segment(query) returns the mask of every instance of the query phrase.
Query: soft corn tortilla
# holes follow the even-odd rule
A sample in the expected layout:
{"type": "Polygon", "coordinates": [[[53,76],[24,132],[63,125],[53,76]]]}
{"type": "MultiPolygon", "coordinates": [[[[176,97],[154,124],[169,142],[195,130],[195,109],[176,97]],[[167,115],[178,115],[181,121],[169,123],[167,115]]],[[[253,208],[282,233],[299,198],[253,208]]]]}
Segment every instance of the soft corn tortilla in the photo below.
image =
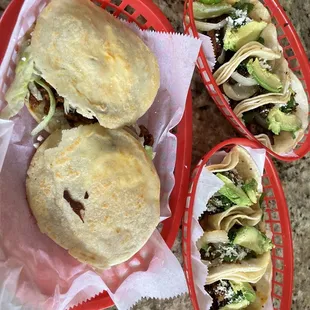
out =
{"type": "Polygon", "coordinates": [[[206,280],[206,285],[208,285],[221,280],[230,280],[238,282],[243,282],[256,283],[264,276],[271,261],[271,257],[270,253],[265,253],[257,258],[242,261],[240,264],[223,264],[220,266],[209,268],[209,272],[208,276],[206,280]]]}
{"type": "Polygon", "coordinates": [[[259,21],[264,21],[267,23],[271,23],[271,17],[269,12],[267,8],[258,0],[249,0],[245,2],[248,2],[254,4],[254,6],[253,10],[249,13],[249,17],[256,21],[261,22],[259,21]]]}
{"type": "Polygon", "coordinates": [[[62,131],[56,131],[40,146],[33,158],[29,169],[26,184],[28,201],[31,209],[41,231],[46,234],[78,260],[99,269],[104,269],[125,261],[135,254],[146,242],[153,232],[159,222],[160,216],[159,212],[160,182],[153,164],[138,141],[124,130],[110,130],[95,124],[62,131]],[[73,209],[71,203],[66,194],[85,208],[78,215],[73,209]]]}
{"type": "MultiPolygon", "coordinates": [[[[219,266],[212,267],[210,264],[208,276],[206,280],[206,284],[208,285],[221,280],[232,280],[238,282],[243,282],[256,283],[263,277],[267,270],[267,269],[271,262],[271,256],[269,252],[267,252],[255,258],[244,260],[240,263],[224,263],[219,266]]],[[[201,239],[197,243],[198,249],[200,249],[203,243],[212,243],[216,243],[215,240],[218,240],[218,242],[228,242],[227,232],[220,230],[209,232],[205,232],[201,239]],[[227,241],[225,241],[225,235],[226,233],[227,241]]]]}
{"type": "Polygon", "coordinates": [[[254,285],[256,289],[256,298],[254,302],[249,305],[246,309],[249,310],[261,310],[266,304],[271,294],[272,284],[271,286],[272,280],[272,261],[270,261],[265,273],[261,279],[254,285]]]}
{"type": "Polygon", "coordinates": [[[247,150],[239,146],[234,146],[231,150],[225,157],[221,163],[207,166],[206,167],[209,171],[214,173],[219,172],[230,171],[228,170],[236,169],[238,173],[243,180],[249,180],[253,178],[255,179],[258,185],[258,192],[261,193],[262,191],[262,186],[260,174],[259,170],[255,162],[252,158],[247,150]]]}
{"type": "Polygon", "coordinates": [[[117,128],[133,123],[147,111],[153,102],[158,90],[160,81],[159,68],[155,57],[149,49],[138,36],[121,22],[99,7],[88,0],[52,0],[39,16],[32,36],[31,47],[36,66],[42,73],[43,78],[57,90],[58,94],[64,97],[66,108],[70,107],[87,118],[97,118],[100,124],[107,128],[117,128]]]}
{"type": "Polygon", "coordinates": [[[225,63],[213,73],[217,85],[222,85],[230,78],[232,74],[242,62],[246,59],[250,57],[259,57],[268,60],[273,60],[281,58],[281,53],[274,52],[272,49],[266,47],[258,42],[254,41],[246,44],[239,49],[229,61],[225,63]]]}
{"type": "MultiPolygon", "coordinates": [[[[295,114],[301,121],[302,127],[299,131],[295,132],[295,139],[290,132],[283,131],[278,135],[274,135],[274,145],[272,145],[268,135],[262,134],[255,136],[258,140],[276,153],[280,154],[284,154],[289,152],[295,148],[298,143],[303,137],[304,133],[308,126],[308,115],[309,111],[308,102],[307,96],[301,83],[294,73],[288,68],[291,89],[296,93],[295,99],[298,104],[295,114]]],[[[261,106],[266,105],[272,103],[276,105],[285,104],[289,101],[290,97],[290,92],[286,92],[285,94],[268,94],[259,96],[242,101],[238,104],[234,110],[234,112],[239,119],[243,121],[242,117],[245,112],[252,110],[261,106]]]]}
{"type": "Polygon", "coordinates": [[[217,230],[223,230],[227,232],[235,225],[248,226],[255,226],[261,221],[263,212],[260,207],[256,204],[255,206],[247,208],[236,206],[232,207],[225,211],[214,215],[209,215],[204,218],[200,223],[204,230],[210,231],[217,230]]]}

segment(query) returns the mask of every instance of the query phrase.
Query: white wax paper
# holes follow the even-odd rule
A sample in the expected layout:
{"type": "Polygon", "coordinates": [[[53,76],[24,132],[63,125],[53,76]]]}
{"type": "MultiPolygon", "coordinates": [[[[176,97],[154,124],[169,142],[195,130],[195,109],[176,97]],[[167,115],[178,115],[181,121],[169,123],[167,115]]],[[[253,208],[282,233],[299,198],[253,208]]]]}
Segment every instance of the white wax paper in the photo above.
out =
{"type": "MultiPolygon", "coordinates": [[[[199,250],[196,245],[198,239],[202,236],[204,232],[198,221],[199,217],[206,211],[206,205],[209,199],[225,184],[220,180],[211,172],[204,168],[203,168],[199,176],[193,209],[192,228],[191,232],[192,236],[191,241],[191,250],[192,268],[195,286],[195,290],[200,310],[210,309],[212,303],[212,299],[204,289],[205,281],[208,275],[208,269],[206,265],[201,262],[199,250]]],[[[254,149],[247,147],[243,147],[248,151],[255,162],[258,168],[261,177],[262,177],[264,169],[266,151],[263,149],[254,149]]],[[[220,163],[227,153],[224,151],[219,151],[211,157],[207,164],[208,165],[220,163]]],[[[269,310],[273,309],[272,304],[269,300],[263,309],[269,310]]]]}
{"type": "MultiPolygon", "coordinates": [[[[33,146],[34,141],[30,134],[35,123],[25,107],[13,120],[14,126],[12,136],[10,130],[12,122],[6,122],[0,133],[1,138],[0,159],[7,153],[0,176],[0,253],[4,254],[0,256],[0,309],[66,309],[93,297],[106,289],[119,309],[128,309],[142,297],[167,298],[187,292],[186,282],[181,267],[156,230],[145,246],[131,259],[100,274],[95,273],[89,266],[80,263],[45,235],[41,234],[27,205],[25,190],[26,172],[35,150],[33,146]]],[[[156,154],[154,162],[161,180],[161,219],[171,216],[168,201],[174,185],[174,171],[176,155],[177,139],[169,131],[179,123],[184,112],[187,94],[201,42],[193,38],[177,34],[168,34],[137,30],[134,26],[133,28],[155,54],[159,62],[161,77],[161,86],[152,108],[138,121],[149,129],[155,138],[154,150],[156,154]]],[[[15,48],[20,40],[33,23],[40,12],[46,4],[47,0],[25,0],[0,70],[0,109],[4,104],[4,95],[13,79],[17,56],[15,48]]]]}
{"type": "Polygon", "coordinates": [[[212,71],[216,63],[216,59],[212,42],[209,36],[207,36],[201,33],[198,33],[199,37],[202,41],[202,48],[206,58],[209,66],[211,70],[212,71]]]}

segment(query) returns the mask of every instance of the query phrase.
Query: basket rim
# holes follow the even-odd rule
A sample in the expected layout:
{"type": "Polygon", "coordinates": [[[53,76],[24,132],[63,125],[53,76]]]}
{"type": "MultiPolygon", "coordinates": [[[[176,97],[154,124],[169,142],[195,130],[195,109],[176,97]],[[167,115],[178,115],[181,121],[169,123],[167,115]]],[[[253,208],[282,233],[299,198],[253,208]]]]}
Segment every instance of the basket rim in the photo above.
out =
{"type": "MultiPolygon", "coordinates": [[[[257,140],[254,136],[246,127],[242,122],[235,114],[216,83],[211,70],[209,66],[202,47],[201,48],[199,54],[201,60],[204,68],[216,93],[224,107],[229,113],[229,115],[233,120],[241,129],[238,128],[229,120],[234,128],[244,136],[246,136],[257,143],[267,151],[272,156],[282,161],[291,162],[299,159],[305,156],[310,150],[310,124],[308,121],[308,126],[305,132],[306,140],[301,144],[303,149],[301,152],[295,147],[293,151],[295,152],[296,156],[290,155],[284,156],[276,153],[257,140]]],[[[300,64],[300,70],[303,72],[310,72],[310,64],[304,48],[292,23],[288,18],[284,10],[277,0],[264,0],[264,2],[272,2],[277,8],[277,12],[285,22],[286,27],[284,28],[289,29],[291,34],[290,38],[292,41],[291,45],[294,51],[297,50],[296,57],[300,64]]],[[[192,35],[197,38],[200,38],[194,21],[193,9],[193,5],[194,0],[185,0],[183,16],[183,26],[185,33],[192,35]],[[189,19],[187,22],[186,20],[187,13],[189,15],[189,19]],[[190,27],[186,27],[187,23],[190,27]]],[[[310,78],[306,78],[308,75],[304,75],[307,86],[306,89],[310,97],[310,78]]],[[[196,61],[196,65],[202,77],[203,72],[196,61]]],[[[202,80],[208,90],[208,87],[203,78],[202,80]]],[[[308,103],[310,106],[310,98],[308,98],[308,103]]],[[[228,117],[221,111],[226,118],[228,117]]],[[[209,94],[213,97],[212,93],[209,94]]],[[[213,100],[216,105],[217,103],[213,100]]]]}
{"type": "MultiPolygon", "coordinates": [[[[189,189],[186,209],[182,224],[182,240],[183,258],[185,262],[184,269],[191,299],[195,310],[199,310],[198,302],[195,289],[192,266],[191,249],[192,218],[193,214],[195,198],[199,178],[203,168],[211,157],[217,152],[222,149],[229,146],[231,147],[235,145],[250,147],[256,149],[262,148],[259,144],[254,141],[249,140],[245,138],[234,138],[223,141],[214,147],[200,159],[193,171],[189,189]]],[[[282,285],[285,287],[286,294],[282,293],[282,304],[281,310],[287,310],[291,309],[292,298],[294,261],[293,251],[292,232],[290,222],[289,213],[283,189],[275,167],[270,157],[266,152],[265,165],[264,169],[270,172],[269,173],[270,181],[273,187],[275,199],[281,203],[278,206],[278,210],[281,215],[281,227],[282,231],[281,235],[285,237],[283,261],[284,261],[284,267],[283,271],[284,276],[282,285]]],[[[272,283],[274,283],[274,273],[279,269],[273,268],[273,274],[272,283]]],[[[281,283],[275,283],[281,286],[281,283]]]]}

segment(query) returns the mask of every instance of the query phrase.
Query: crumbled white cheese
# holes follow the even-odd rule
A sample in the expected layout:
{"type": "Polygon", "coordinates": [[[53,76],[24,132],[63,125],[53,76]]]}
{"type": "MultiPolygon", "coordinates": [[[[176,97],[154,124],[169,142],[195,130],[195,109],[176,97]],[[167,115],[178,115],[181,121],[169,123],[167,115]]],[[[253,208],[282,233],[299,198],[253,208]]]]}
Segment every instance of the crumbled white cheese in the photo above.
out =
{"type": "Polygon", "coordinates": [[[26,57],[22,57],[21,60],[25,62],[27,60],[26,57]]]}
{"type": "Polygon", "coordinates": [[[260,57],[259,62],[262,68],[267,69],[265,70],[271,71],[272,69],[272,67],[268,64],[267,60],[261,58],[260,57]]]}
{"type": "Polygon", "coordinates": [[[235,294],[232,288],[227,281],[223,281],[221,280],[219,284],[217,286],[215,290],[215,292],[217,295],[221,295],[226,299],[230,300],[235,294]]]}
{"type": "Polygon", "coordinates": [[[232,18],[231,16],[227,17],[227,23],[229,28],[233,28],[242,26],[247,24],[253,20],[247,16],[247,11],[246,11],[238,9],[234,11],[234,16],[232,16],[236,18],[232,18]]]}
{"type": "Polygon", "coordinates": [[[208,204],[206,205],[206,209],[208,212],[212,212],[212,213],[217,211],[219,209],[217,207],[210,204],[208,204]]]}
{"type": "Polygon", "coordinates": [[[40,143],[41,142],[44,140],[44,137],[40,135],[37,137],[37,139],[40,143]]]}
{"type": "Polygon", "coordinates": [[[219,249],[221,252],[221,254],[220,259],[223,260],[225,256],[226,257],[233,257],[236,259],[234,260],[240,261],[244,259],[247,256],[248,252],[245,248],[236,246],[232,246],[224,244],[220,244],[219,249]]]}
{"type": "Polygon", "coordinates": [[[39,143],[35,143],[33,144],[34,148],[38,149],[38,148],[40,144],[39,143]]]}

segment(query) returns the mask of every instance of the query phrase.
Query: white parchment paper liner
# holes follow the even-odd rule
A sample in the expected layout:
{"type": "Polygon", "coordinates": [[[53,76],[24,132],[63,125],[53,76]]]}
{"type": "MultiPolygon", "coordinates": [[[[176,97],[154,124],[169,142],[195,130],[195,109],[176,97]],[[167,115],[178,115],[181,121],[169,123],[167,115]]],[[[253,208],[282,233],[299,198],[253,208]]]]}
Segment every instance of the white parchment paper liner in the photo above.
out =
{"type": "MultiPolygon", "coordinates": [[[[114,267],[100,274],[95,273],[89,266],[81,264],[46,236],[41,234],[30,212],[26,201],[25,186],[26,171],[34,151],[33,144],[35,142],[29,134],[35,123],[25,107],[13,120],[0,122],[0,160],[7,153],[0,176],[0,254],[0,309],[65,309],[89,299],[106,289],[119,309],[128,309],[142,297],[166,298],[176,296],[187,291],[186,281],[180,265],[166,245],[158,231],[155,231],[144,247],[129,261],[114,267]]],[[[188,91],[200,45],[200,40],[177,34],[165,34],[139,30],[134,26],[130,26],[139,35],[155,54],[159,63],[161,75],[161,86],[152,108],[138,121],[147,127],[155,138],[154,150],[156,154],[154,162],[161,180],[161,220],[171,215],[168,203],[174,184],[174,171],[176,156],[177,139],[169,131],[179,123],[183,115],[188,91]]],[[[17,56],[16,47],[19,41],[30,27],[47,2],[46,0],[25,0],[6,53],[0,69],[0,109],[4,104],[4,95],[13,79],[17,56]]]]}
{"type": "MultiPolygon", "coordinates": [[[[203,169],[199,177],[195,197],[192,222],[191,254],[193,275],[196,295],[200,310],[210,309],[212,303],[212,299],[204,288],[205,282],[208,275],[208,269],[206,265],[201,262],[199,250],[197,248],[196,244],[198,239],[202,236],[204,232],[198,221],[199,217],[206,211],[206,205],[208,200],[225,184],[213,174],[206,169],[203,169]]],[[[263,175],[266,153],[265,149],[254,149],[242,146],[242,147],[248,151],[255,162],[258,168],[261,178],[263,175]]],[[[227,153],[224,151],[219,151],[211,157],[207,164],[207,165],[220,163],[227,153]]],[[[269,310],[273,309],[271,298],[269,299],[264,308],[264,309],[269,310]]]]}

